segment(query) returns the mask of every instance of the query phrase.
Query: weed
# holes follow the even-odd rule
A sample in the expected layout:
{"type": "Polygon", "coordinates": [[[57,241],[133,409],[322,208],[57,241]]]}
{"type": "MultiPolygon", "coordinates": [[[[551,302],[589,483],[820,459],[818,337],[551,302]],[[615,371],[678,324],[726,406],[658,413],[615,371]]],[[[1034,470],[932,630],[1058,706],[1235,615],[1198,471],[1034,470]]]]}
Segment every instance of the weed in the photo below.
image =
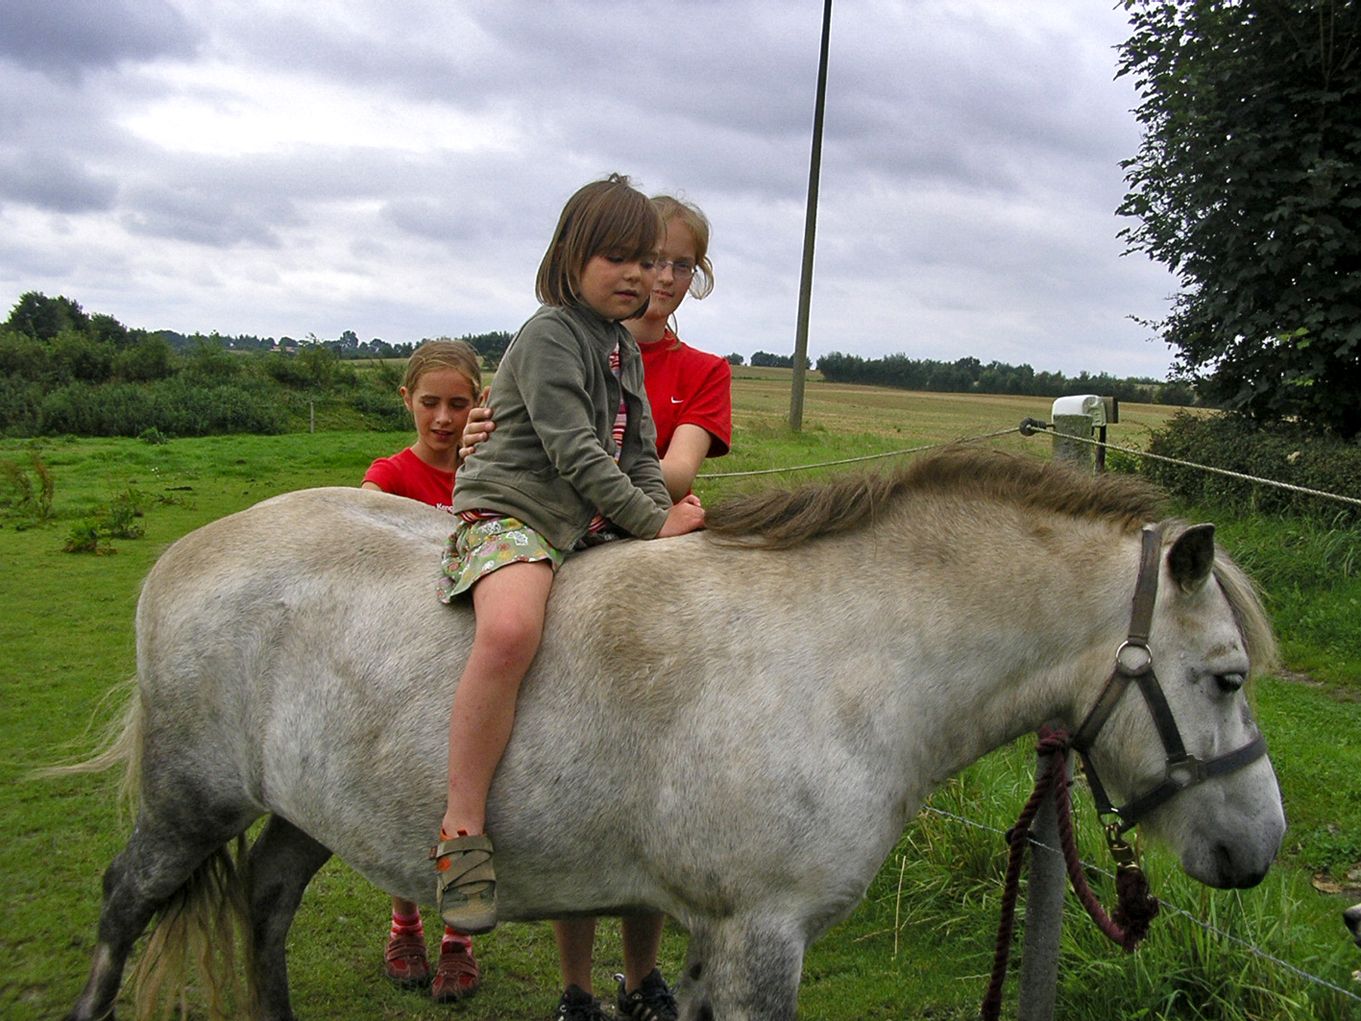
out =
{"type": "Polygon", "coordinates": [[[99,520],[91,518],[80,521],[71,527],[62,551],[69,553],[85,553],[97,555],[107,555],[117,552],[104,537],[99,520]]]}
{"type": "Polygon", "coordinates": [[[0,460],[0,475],[8,485],[9,493],[0,498],[0,506],[8,506],[15,521],[15,527],[21,529],[36,524],[44,524],[52,518],[55,481],[52,473],[37,451],[32,450],[29,459],[33,477],[18,462],[11,460],[0,460]]]}
{"type": "Polygon", "coordinates": [[[92,517],[83,520],[70,529],[63,551],[71,553],[90,553],[103,556],[117,551],[106,540],[143,538],[146,529],[136,520],[143,517],[145,505],[149,498],[146,494],[129,487],[115,494],[108,504],[97,509],[92,517]]]}

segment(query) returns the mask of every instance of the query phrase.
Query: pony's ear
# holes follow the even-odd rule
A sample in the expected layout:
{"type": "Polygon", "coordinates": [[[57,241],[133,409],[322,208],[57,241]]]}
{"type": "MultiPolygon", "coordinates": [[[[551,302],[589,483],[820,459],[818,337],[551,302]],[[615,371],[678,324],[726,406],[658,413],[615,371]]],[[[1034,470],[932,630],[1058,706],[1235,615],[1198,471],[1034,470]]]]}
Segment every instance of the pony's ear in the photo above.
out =
{"type": "Polygon", "coordinates": [[[1190,526],[1174,542],[1168,554],[1169,569],[1173,579],[1182,591],[1189,593],[1198,589],[1209,579],[1214,560],[1214,525],[1207,523],[1190,526]]]}

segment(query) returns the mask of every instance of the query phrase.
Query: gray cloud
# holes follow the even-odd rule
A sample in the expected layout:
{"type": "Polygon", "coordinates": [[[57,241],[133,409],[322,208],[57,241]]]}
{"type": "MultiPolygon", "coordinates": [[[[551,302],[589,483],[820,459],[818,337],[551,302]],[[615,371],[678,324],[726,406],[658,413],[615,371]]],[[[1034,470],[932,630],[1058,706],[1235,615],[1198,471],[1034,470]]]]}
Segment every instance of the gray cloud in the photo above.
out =
{"type": "Polygon", "coordinates": [[[118,190],[116,181],[108,175],[90,171],[63,152],[30,151],[11,155],[0,155],[0,201],[16,201],[63,213],[96,212],[111,209],[118,190]]]}
{"type": "Polygon", "coordinates": [[[0,6],[0,55],[27,68],[55,76],[77,76],[92,69],[107,68],[128,61],[144,61],[160,57],[188,57],[194,52],[195,32],[176,8],[161,0],[43,0],[31,3],[8,3],[0,6]]]}
{"type": "MultiPolygon", "coordinates": [[[[267,334],[336,336],[343,329],[394,340],[515,327],[533,309],[532,276],[562,201],[580,184],[613,169],[630,173],[644,190],[677,192],[702,205],[714,223],[715,295],[681,309],[687,340],[718,351],[788,350],[792,344],[821,6],[708,0],[676,9],[600,6],[583,1],[475,5],[339,2],[318,8],[194,1],[64,3],[0,12],[0,230],[13,241],[0,256],[0,277],[17,292],[41,285],[136,324],[267,334]]],[[[834,15],[810,350],[1027,361],[1039,368],[1161,372],[1168,359],[1126,316],[1159,316],[1173,283],[1160,267],[1121,258],[1114,210],[1124,190],[1117,164],[1138,144],[1128,83],[1111,84],[1122,13],[1055,0],[1025,5],[839,0],[834,15]]]]}

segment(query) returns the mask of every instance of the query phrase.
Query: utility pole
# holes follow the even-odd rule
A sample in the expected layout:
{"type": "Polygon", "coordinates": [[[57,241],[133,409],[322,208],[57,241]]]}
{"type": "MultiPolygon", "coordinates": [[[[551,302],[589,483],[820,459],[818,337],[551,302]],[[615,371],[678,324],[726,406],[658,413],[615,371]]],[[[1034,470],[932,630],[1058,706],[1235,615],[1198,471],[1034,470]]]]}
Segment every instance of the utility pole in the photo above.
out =
{"type": "Polygon", "coordinates": [[[793,367],[789,425],[796,432],[801,431],[803,411],[808,326],[811,295],[814,248],[825,100],[832,0],[824,0],[819,69],[816,96],[804,238],[803,255],[793,367]]]}

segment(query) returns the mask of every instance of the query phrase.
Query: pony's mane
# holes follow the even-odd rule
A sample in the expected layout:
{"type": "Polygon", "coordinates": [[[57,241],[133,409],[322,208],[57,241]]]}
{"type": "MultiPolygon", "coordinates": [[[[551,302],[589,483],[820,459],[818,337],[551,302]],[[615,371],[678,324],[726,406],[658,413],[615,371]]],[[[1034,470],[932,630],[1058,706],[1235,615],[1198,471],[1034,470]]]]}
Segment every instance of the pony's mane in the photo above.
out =
{"type": "Polygon", "coordinates": [[[911,494],[939,494],[974,503],[1005,503],[1026,510],[1067,516],[1108,520],[1129,531],[1164,515],[1166,498],[1157,490],[1132,476],[1095,475],[1057,463],[985,449],[950,446],[889,473],[854,473],[793,489],[773,489],[732,498],[710,508],[705,522],[710,535],[727,544],[777,549],[794,546],[816,537],[854,529],[870,523],[898,498],[911,494]]]}
{"type": "Polygon", "coordinates": [[[1214,566],[1214,576],[1229,603],[1245,645],[1254,676],[1273,671],[1279,666],[1278,648],[1273,628],[1254,584],[1247,574],[1222,552],[1217,550],[1214,566]]]}

